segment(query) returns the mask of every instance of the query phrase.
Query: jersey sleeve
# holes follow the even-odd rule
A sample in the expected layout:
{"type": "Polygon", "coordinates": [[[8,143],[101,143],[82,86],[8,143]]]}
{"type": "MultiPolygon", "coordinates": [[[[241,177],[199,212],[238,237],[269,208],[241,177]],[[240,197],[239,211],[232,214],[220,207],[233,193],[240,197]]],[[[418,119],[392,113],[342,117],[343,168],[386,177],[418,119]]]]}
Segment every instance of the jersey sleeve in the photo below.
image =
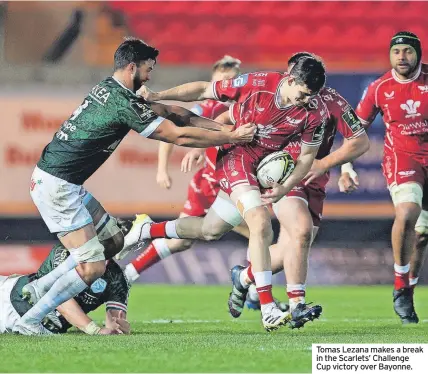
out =
{"type": "Polygon", "coordinates": [[[361,121],[364,127],[368,127],[373,121],[378,113],[379,113],[380,109],[377,105],[375,95],[376,93],[377,81],[375,81],[366,88],[360,101],[357,107],[356,112],[357,115],[361,121]]]}
{"type": "Polygon", "coordinates": [[[129,107],[121,109],[118,114],[121,122],[126,124],[129,128],[135,131],[144,137],[148,137],[157,129],[160,124],[165,118],[159,115],[152,110],[149,104],[142,99],[136,98],[132,98],[129,103],[129,107]]]}
{"type": "Polygon", "coordinates": [[[327,107],[328,108],[329,116],[333,118],[337,124],[337,129],[341,134],[344,138],[349,139],[357,137],[365,133],[365,130],[361,122],[350,104],[340,95],[334,90],[331,90],[327,95],[323,95],[323,100],[327,107]]]}
{"type": "Polygon", "coordinates": [[[235,78],[219,81],[214,81],[212,84],[212,89],[213,97],[217,100],[222,101],[226,101],[230,100],[237,101],[244,98],[249,96],[254,86],[253,87],[254,74],[244,74],[235,78]]]}
{"type": "Polygon", "coordinates": [[[307,115],[307,122],[302,133],[302,143],[309,146],[320,146],[323,140],[325,128],[326,123],[327,109],[323,103],[322,107],[317,109],[318,110],[309,111],[307,115]]]}
{"type": "Polygon", "coordinates": [[[125,277],[123,272],[118,264],[112,261],[110,261],[108,265],[110,267],[109,271],[111,274],[108,281],[108,292],[105,299],[106,301],[106,310],[121,310],[127,312],[128,299],[129,295],[129,291],[130,287],[125,277]]]}

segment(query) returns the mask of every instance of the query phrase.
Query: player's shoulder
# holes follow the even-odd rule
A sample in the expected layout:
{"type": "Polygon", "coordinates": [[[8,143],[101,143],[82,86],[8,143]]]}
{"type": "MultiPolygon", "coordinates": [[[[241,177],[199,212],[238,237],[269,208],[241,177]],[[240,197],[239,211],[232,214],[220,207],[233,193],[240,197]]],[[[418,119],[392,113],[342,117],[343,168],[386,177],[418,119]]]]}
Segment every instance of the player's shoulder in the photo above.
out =
{"type": "Polygon", "coordinates": [[[389,83],[387,82],[394,83],[394,79],[392,74],[392,70],[390,70],[375,80],[368,86],[368,90],[374,91],[378,90],[382,87],[386,87],[385,84],[389,83]]]}
{"type": "Polygon", "coordinates": [[[426,63],[422,63],[421,66],[421,73],[426,74],[428,74],[428,64],[426,63]]]}
{"type": "Polygon", "coordinates": [[[339,110],[342,111],[346,111],[350,106],[349,102],[338,92],[334,89],[330,87],[324,87],[319,93],[319,95],[326,106],[329,112],[335,112],[339,110]]]}
{"type": "Polygon", "coordinates": [[[328,109],[325,103],[321,97],[320,93],[319,93],[310,99],[308,104],[305,107],[308,120],[310,122],[314,121],[319,122],[324,122],[327,120],[328,114],[328,109]]]}
{"type": "Polygon", "coordinates": [[[265,88],[270,89],[275,89],[281,80],[287,76],[277,71],[259,71],[257,72],[253,72],[248,74],[248,83],[255,89],[265,88]]]}

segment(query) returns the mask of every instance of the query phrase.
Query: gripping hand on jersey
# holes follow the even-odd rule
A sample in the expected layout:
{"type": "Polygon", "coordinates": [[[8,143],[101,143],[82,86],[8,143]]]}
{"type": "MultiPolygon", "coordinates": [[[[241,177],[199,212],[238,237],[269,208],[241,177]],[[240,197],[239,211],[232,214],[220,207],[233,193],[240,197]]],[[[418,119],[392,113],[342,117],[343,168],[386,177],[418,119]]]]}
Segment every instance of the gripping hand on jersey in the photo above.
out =
{"type": "Polygon", "coordinates": [[[262,201],[264,205],[269,205],[277,202],[284,196],[289,192],[284,186],[275,182],[275,183],[272,184],[272,188],[265,190],[263,194],[261,195],[262,201]]]}
{"type": "Polygon", "coordinates": [[[192,171],[192,169],[193,165],[197,167],[201,166],[204,160],[204,149],[202,148],[195,148],[186,153],[182,160],[181,165],[181,171],[185,173],[192,171]]]}
{"type": "Polygon", "coordinates": [[[140,87],[140,88],[136,93],[137,96],[141,96],[145,101],[150,102],[154,102],[158,100],[157,97],[157,93],[149,89],[147,86],[144,85],[140,87]]]}

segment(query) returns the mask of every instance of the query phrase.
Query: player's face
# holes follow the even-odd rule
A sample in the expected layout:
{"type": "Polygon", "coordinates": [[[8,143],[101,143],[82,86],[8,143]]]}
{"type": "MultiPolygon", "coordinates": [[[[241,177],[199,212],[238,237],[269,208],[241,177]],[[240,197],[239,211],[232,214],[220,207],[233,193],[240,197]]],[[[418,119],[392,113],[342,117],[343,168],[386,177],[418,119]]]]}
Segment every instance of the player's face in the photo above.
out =
{"type": "Polygon", "coordinates": [[[414,71],[417,63],[417,55],[414,49],[407,45],[396,45],[391,49],[390,54],[390,61],[393,68],[397,73],[403,76],[407,76],[414,71]]]}
{"type": "Polygon", "coordinates": [[[313,94],[311,90],[308,89],[306,85],[298,85],[294,79],[290,79],[288,83],[288,90],[287,94],[288,98],[292,105],[301,106],[303,106],[307,104],[313,94]]]}
{"type": "Polygon", "coordinates": [[[218,70],[213,73],[212,77],[212,81],[215,81],[226,80],[234,78],[239,74],[237,70],[235,69],[227,69],[225,70],[218,70]]]}
{"type": "Polygon", "coordinates": [[[132,78],[133,80],[134,86],[137,90],[138,89],[144,84],[148,81],[150,80],[150,75],[153,69],[154,69],[155,61],[151,59],[144,61],[141,62],[139,67],[135,65],[135,67],[132,78]]]}

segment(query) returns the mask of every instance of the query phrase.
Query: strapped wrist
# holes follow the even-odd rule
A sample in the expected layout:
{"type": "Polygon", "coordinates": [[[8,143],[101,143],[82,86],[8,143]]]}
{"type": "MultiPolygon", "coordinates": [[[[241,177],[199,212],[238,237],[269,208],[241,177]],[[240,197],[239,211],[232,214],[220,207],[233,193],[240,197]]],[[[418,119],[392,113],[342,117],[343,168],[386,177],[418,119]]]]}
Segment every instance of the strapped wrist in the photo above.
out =
{"type": "Polygon", "coordinates": [[[89,335],[98,335],[101,329],[94,321],[89,322],[83,329],[82,327],[82,331],[89,335]]]}

